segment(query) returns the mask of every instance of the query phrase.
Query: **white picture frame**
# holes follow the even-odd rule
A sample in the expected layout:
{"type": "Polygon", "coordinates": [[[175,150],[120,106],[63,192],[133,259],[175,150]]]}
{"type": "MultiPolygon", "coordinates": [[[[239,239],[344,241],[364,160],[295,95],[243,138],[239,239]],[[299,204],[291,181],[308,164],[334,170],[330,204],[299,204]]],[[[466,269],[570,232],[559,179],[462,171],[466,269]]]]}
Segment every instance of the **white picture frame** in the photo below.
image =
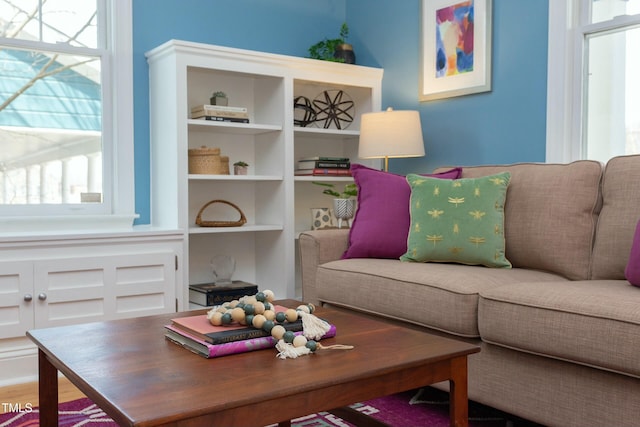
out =
{"type": "Polygon", "coordinates": [[[421,68],[419,78],[419,101],[429,101],[491,91],[492,0],[421,0],[421,33],[420,54],[421,68]]]}

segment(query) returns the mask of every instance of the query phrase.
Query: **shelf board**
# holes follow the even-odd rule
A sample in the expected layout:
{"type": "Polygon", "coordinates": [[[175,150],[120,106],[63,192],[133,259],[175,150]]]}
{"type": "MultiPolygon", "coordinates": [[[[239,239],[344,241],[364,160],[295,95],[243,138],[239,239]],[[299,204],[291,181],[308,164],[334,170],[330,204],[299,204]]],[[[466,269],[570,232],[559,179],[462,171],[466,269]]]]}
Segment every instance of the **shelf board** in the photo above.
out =
{"type": "Polygon", "coordinates": [[[232,133],[253,135],[272,132],[277,132],[282,130],[282,126],[278,125],[247,123],[222,122],[202,120],[200,119],[188,119],[187,122],[190,128],[197,128],[211,130],[219,130],[228,133],[232,133]]]}
{"type": "Polygon", "coordinates": [[[258,181],[281,181],[284,179],[283,176],[273,175],[231,175],[209,174],[189,174],[187,179],[194,181],[243,181],[253,182],[258,181]]]}
{"type": "Polygon", "coordinates": [[[343,181],[346,182],[353,181],[353,176],[332,176],[320,175],[318,176],[295,176],[293,180],[301,182],[324,181],[339,182],[343,181]]]}
{"type": "Polygon", "coordinates": [[[308,127],[294,127],[294,132],[297,134],[319,135],[326,136],[333,136],[347,138],[358,138],[360,134],[359,130],[352,130],[346,129],[342,130],[338,129],[331,129],[308,127]]]}
{"type": "Polygon", "coordinates": [[[244,224],[246,225],[235,227],[209,227],[189,226],[189,234],[203,234],[226,233],[249,232],[274,231],[282,231],[284,227],[280,224],[244,224]]]}

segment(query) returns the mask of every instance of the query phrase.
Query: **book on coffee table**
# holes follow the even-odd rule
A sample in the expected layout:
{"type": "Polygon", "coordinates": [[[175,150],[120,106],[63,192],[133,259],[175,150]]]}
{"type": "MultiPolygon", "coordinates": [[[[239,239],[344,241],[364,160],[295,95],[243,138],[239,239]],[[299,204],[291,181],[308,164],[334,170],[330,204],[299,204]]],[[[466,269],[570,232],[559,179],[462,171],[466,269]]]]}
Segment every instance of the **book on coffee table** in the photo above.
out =
{"type": "MultiPolygon", "coordinates": [[[[213,344],[220,344],[230,342],[271,336],[270,334],[262,330],[244,325],[236,324],[224,326],[215,326],[211,324],[206,314],[197,315],[177,318],[172,319],[171,325],[175,328],[196,337],[200,340],[213,344]]],[[[278,323],[286,329],[284,330],[295,332],[303,330],[302,321],[299,319],[293,322],[278,323]]],[[[287,311],[286,307],[275,305],[273,311],[287,311]]]]}
{"type": "MultiPolygon", "coordinates": [[[[206,358],[212,358],[275,347],[277,340],[271,336],[267,336],[256,338],[219,344],[211,344],[200,339],[182,330],[178,329],[171,325],[166,325],[165,337],[170,341],[206,358]]],[[[332,324],[330,329],[322,338],[322,339],[336,336],[336,327],[332,324]]],[[[304,332],[294,332],[297,336],[304,332]]]]}

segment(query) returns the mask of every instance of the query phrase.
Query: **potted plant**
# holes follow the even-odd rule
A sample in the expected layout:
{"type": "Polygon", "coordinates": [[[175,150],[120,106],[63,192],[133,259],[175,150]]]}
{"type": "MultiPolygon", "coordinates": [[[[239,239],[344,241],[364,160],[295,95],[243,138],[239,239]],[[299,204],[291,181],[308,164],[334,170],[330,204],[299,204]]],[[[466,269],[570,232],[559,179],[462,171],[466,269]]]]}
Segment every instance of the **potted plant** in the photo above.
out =
{"type": "Polygon", "coordinates": [[[350,64],[355,64],[355,55],[352,44],[347,43],[347,41],[349,30],[346,22],[342,24],[340,32],[340,38],[341,42],[335,46],[334,57],[339,60],[342,59],[342,63],[343,62],[350,64]]]}
{"type": "Polygon", "coordinates": [[[238,161],[233,164],[234,168],[234,174],[237,175],[247,175],[248,169],[249,164],[243,161],[238,161]]]}
{"type": "Polygon", "coordinates": [[[312,181],[313,184],[321,186],[326,187],[323,191],[323,194],[329,195],[335,198],[348,199],[357,196],[357,187],[355,183],[349,183],[345,184],[342,192],[336,191],[336,184],[326,182],[312,181]]]}
{"type": "Polygon", "coordinates": [[[336,186],[332,183],[312,181],[312,183],[320,186],[327,187],[323,190],[323,194],[329,195],[333,197],[334,216],[338,219],[338,228],[342,228],[342,221],[345,220],[349,221],[354,216],[355,210],[355,200],[351,198],[357,196],[357,187],[355,183],[349,183],[345,185],[342,191],[336,190],[336,186]]]}
{"type": "Polygon", "coordinates": [[[221,91],[217,91],[212,94],[212,95],[210,99],[210,104],[212,105],[227,106],[228,104],[228,99],[226,93],[221,91]]]}
{"type": "Polygon", "coordinates": [[[334,39],[328,39],[326,38],[311,46],[308,50],[311,58],[316,59],[338,62],[343,62],[351,64],[355,64],[355,56],[352,45],[347,43],[346,41],[349,31],[347,23],[346,22],[342,24],[339,37],[334,39]]]}

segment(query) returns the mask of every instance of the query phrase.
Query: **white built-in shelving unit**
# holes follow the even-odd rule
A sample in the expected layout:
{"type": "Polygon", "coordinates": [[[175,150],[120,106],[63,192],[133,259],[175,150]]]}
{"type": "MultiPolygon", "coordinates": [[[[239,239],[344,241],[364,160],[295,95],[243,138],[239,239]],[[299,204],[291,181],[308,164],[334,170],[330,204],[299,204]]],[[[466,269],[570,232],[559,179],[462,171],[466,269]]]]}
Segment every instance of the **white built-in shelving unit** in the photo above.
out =
{"type": "MultiPolygon", "coordinates": [[[[151,219],[154,226],[183,229],[184,233],[184,289],[178,303],[188,307],[188,284],[211,282],[213,278],[210,265],[211,256],[221,254],[234,256],[237,265],[234,279],[257,283],[260,289],[271,289],[281,298],[296,297],[296,236],[311,227],[310,208],[331,205],[331,200],[311,181],[326,180],[343,184],[352,178],[294,176],[295,165],[299,158],[311,156],[339,156],[376,167],[380,161],[365,161],[357,158],[360,116],[363,112],[380,111],[382,70],[373,68],[181,41],[172,40],[146,53],[150,75],[151,177],[152,186],[151,219]],[[294,126],[294,97],[304,96],[312,100],[326,90],[344,90],[355,103],[354,121],[345,129],[294,126]],[[249,176],[188,174],[188,150],[202,147],[221,148],[221,155],[229,157],[231,166],[235,161],[244,161],[250,164],[249,176]],[[247,107],[250,123],[216,122],[190,119],[190,108],[209,103],[210,94],[219,90],[228,94],[230,106],[247,107]],[[200,227],[195,224],[197,213],[204,204],[213,199],[227,200],[238,206],[247,217],[247,223],[238,227],[200,227]]],[[[239,214],[227,205],[213,204],[203,214],[203,219],[230,220],[238,219],[239,214]]]]}

